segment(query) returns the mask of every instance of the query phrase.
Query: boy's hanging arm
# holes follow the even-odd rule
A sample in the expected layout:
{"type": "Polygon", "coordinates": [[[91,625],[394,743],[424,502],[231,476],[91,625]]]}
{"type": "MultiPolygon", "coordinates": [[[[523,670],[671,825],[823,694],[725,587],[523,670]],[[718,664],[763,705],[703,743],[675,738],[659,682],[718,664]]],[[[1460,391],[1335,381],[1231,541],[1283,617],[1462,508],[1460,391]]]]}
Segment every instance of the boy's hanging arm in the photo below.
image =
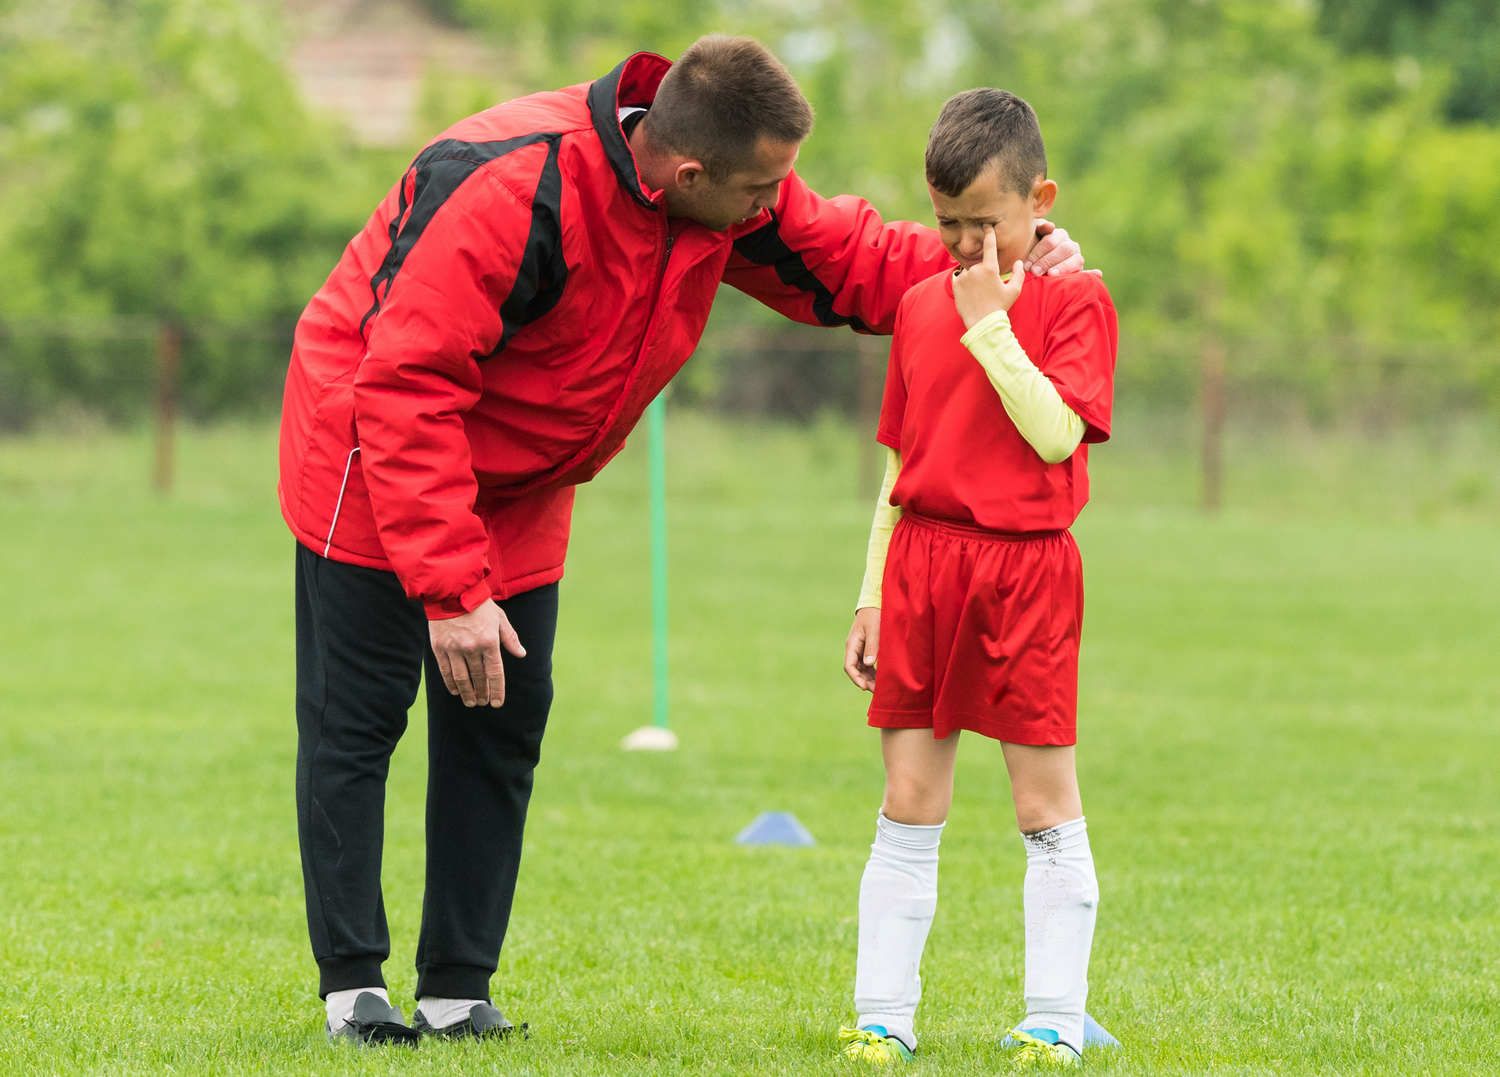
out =
{"type": "Polygon", "coordinates": [[[867,548],[866,569],[855,611],[866,608],[877,608],[881,607],[883,574],[888,548],[894,529],[902,514],[901,507],[891,504],[891,495],[901,470],[901,456],[899,451],[886,446],[887,466],[877,503],[867,548]]]}
{"type": "Polygon", "coordinates": [[[845,672],[857,686],[867,691],[873,691],[880,632],[880,612],[883,574],[889,546],[895,527],[902,514],[901,507],[891,504],[891,494],[902,469],[900,452],[887,446],[887,468],[877,503],[867,548],[866,570],[856,608],[856,616],[846,641],[845,672]]]}
{"type": "Polygon", "coordinates": [[[1001,278],[993,229],[986,229],[983,260],[970,268],[956,271],[952,288],[957,310],[967,330],[961,340],[980,363],[1016,428],[1044,461],[1051,465],[1069,459],[1087,432],[1087,425],[1062,399],[1053,383],[1034,365],[1016,340],[1007,313],[1020,294],[1026,277],[1022,261],[1016,261],[1008,276],[1001,278]]]}

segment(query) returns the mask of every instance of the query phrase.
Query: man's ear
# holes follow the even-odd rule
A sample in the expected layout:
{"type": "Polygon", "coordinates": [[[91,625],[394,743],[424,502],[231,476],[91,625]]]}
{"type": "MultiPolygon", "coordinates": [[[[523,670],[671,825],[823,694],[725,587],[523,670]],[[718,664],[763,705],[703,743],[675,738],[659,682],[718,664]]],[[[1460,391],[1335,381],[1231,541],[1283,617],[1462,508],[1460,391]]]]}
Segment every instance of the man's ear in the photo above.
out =
{"type": "Polygon", "coordinates": [[[678,165],[674,174],[674,180],[679,190],[689,191],[707,182],[706,170],[702,164],[695,159],[687,159],[678,165]]]}
{"type": "Polygon", "coordinates": [[[1032,210],[1032,216],[1038,218],[1047,216],[1055,205],[1058,188],[1056,182],[1049,179],[1040,179],[1034,186],[1031,194],[1032,210]]]}

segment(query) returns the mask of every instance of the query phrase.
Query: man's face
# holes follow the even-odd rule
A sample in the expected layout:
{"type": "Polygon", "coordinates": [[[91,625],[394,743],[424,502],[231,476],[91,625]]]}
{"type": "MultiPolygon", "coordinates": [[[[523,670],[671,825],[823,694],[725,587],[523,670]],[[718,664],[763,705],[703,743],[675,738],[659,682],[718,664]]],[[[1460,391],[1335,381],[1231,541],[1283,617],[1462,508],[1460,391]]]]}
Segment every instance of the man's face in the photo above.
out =
{"type": "Polygon", "coordinates": [[[992,164],[958,196],[948,196],[928,186],[942,241],[952,256],[966,269],[982,261],[985,232],[994,229],[1000,273],[1008,273],[1016,260],[1023,260],[1035,241],[1035,220],[1050,211],[1056,195],[1056,183],[1039,177],[1028,196],[1023,196],[1003,181],[1001,167],[992,164]]]}
{"type": "Polygon", "coordinates": [[[780,185],[791,172],[801,144],[776,142],[763,138],[757,143],[749,166],[716,182],[693,163],[679,167],[675,185],[668,187],[666,194],[669,213],[673,216],[689,217],[714,231],[722,231],[775,205],[779,197],[780,185]]]}

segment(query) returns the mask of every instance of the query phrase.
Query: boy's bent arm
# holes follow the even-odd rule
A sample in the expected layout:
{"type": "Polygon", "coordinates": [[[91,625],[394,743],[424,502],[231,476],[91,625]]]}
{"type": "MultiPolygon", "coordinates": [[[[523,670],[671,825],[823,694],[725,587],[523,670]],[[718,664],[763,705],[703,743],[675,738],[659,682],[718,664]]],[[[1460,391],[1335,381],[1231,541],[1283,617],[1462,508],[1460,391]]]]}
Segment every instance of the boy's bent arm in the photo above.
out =
{"type": "Polygon", "coordinates": [[[1069,458],[1080,444],[1087,430],[1087,424],[1063,400],[1056,387],[1031,361],[1019,344],[1011,328],[1007,311],[1001,310],[989,315],[971,327],[961,339],[983,368],[1001,400],[1007,414],[1025,439],[1047,464],[1059,463],[1069,458]]]}
{"type": "Polygon", "coordinates": [[[891,494],[901,470],[901,457],[899,451],[887,447],[887,468],[878,500],[868,543],[866,569],[856,609],[881,606],[883,573],[889,545],[893,531],[902,514],[901,508],[890,503],[891,494]]]}

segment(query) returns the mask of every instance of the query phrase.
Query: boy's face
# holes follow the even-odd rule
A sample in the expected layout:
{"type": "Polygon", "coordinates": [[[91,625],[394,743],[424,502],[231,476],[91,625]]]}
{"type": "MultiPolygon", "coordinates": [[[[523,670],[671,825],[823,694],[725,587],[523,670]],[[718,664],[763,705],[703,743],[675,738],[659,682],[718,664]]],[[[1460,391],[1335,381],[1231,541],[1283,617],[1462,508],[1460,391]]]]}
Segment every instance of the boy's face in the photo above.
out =
{"type": "Polygon", "coordinates": [[[982,261],[985,232],[992,228],[995,234],[998,260],[1003,275],[1018,260],[1023,260],[1035,241],[1035,221],[1049,213],[1056,199],[1057,184],[1038,176],[1029,195],[1023,196],[1003,182],[1000,164],[996,163],[987,168],[972,184],[957,196],[948,196],[928,186],[941,238],[951,255],[966,269],[982,261]]]}

